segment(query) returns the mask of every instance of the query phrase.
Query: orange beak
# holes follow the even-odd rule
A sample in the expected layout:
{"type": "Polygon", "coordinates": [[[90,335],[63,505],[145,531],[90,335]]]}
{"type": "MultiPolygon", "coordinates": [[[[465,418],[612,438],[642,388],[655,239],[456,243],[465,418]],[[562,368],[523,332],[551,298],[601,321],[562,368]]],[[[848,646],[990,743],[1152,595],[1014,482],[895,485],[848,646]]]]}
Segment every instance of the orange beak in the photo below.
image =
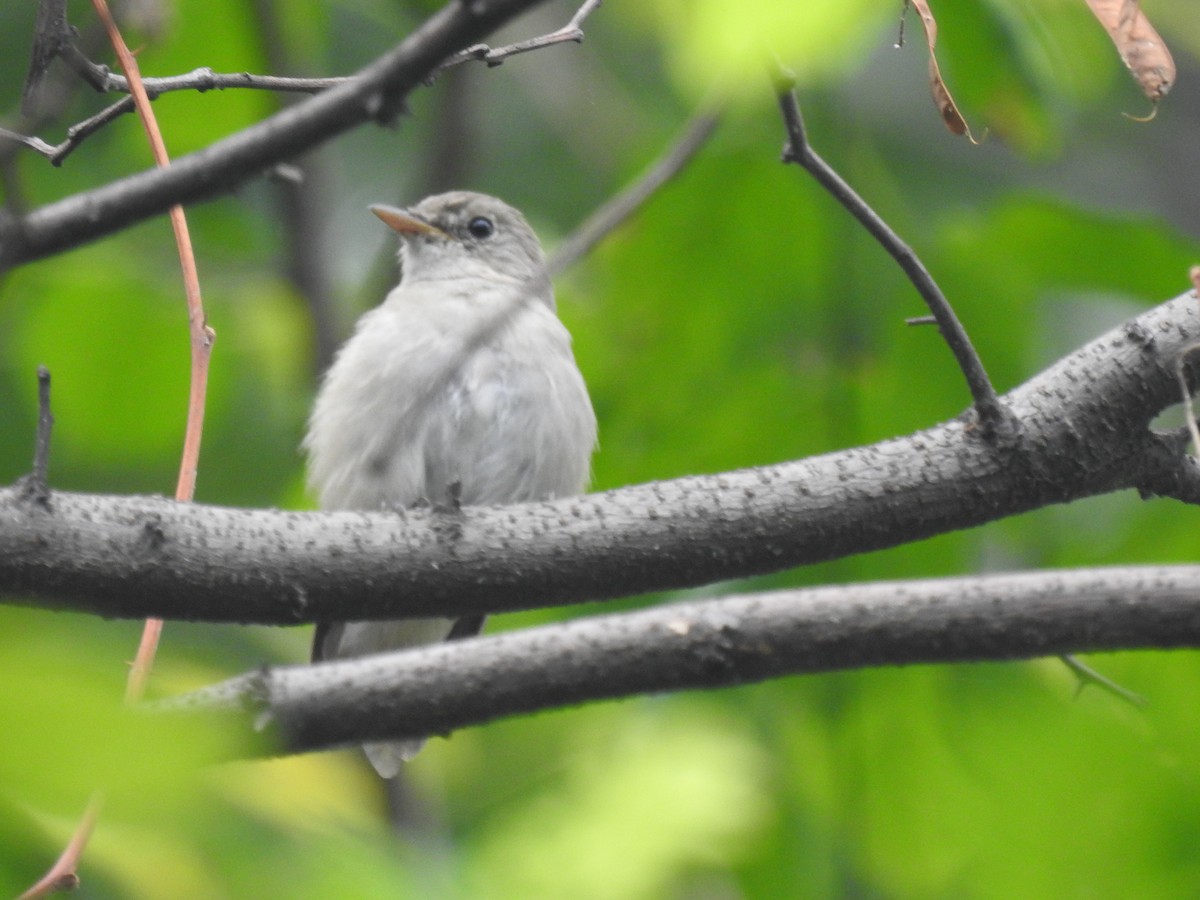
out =
{"type": "Polygon", "coordinates": [[[369,206],[370,211],[396,232],[402,235],[415,235],[422,234],[446,239],[450,237],[446,232],[436,227],[404,210],[384,205],[376,205],[369,206]]]}

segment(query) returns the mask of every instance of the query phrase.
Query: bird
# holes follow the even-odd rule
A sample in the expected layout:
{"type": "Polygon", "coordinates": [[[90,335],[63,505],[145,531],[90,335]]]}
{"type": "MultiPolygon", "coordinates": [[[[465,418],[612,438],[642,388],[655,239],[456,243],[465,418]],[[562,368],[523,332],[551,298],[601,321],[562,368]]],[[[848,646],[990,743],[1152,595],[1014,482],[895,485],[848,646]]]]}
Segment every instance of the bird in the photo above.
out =
{"type": "MultiPolygon", "coordinates": [[[[364,314],[322,379],[304,437],[308,484],[323,510],[401,510],[419,506],[497,505],[546,500],[580,494],[587,488],[598,427],[586,385],[574,358],[570,334],[557,315],[553,288],[542,246],[520,211],[492,196],[463,190],[429,196],[408,209],[376,204],[369,209],[399,236],[400,280],[380,305],[364,314]]],[[[312,661],[349,658],[470,636],[482,629],[483,616],[379,621],[332,621],[318,623],[312,646],[312,661]]],[[[423,739],[365,743],[366,756],[382,778],[394,778],[425,743],[423,739]]]]}

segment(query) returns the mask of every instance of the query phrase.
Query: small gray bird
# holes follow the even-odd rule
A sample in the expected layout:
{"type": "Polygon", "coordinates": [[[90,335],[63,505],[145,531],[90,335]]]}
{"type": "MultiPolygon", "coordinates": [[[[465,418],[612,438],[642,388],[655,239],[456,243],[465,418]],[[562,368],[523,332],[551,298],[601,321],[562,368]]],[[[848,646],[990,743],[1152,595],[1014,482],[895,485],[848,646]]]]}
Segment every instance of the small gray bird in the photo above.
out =
{"type": "MultiPolygon", "coordinates": [[[[363,315],[326,375],[313,409],[304,445],[308,455],[308,479],[324,510],[407,508],[424,501],[434,504],[491,505],[541,500],[577,494],[585,489],[598,428],[587,390],[572,353],[570,335],[556,316],[553,290],[540,242],[521,214],[496,198],[476,193],[454,192],[429,197],[408,210],[374,205],[370,210],[399,234],[402,280],[379,307],[363,315]]],[[[475,634],[483,625],[483,617],[359,622],[325,622],[317,626],[312,653],[314,660],[354,657],[475,634]]],[[[367,744],[363,749],[380,776],[391,778],[424,744],[424,740],[367,744]]]]}

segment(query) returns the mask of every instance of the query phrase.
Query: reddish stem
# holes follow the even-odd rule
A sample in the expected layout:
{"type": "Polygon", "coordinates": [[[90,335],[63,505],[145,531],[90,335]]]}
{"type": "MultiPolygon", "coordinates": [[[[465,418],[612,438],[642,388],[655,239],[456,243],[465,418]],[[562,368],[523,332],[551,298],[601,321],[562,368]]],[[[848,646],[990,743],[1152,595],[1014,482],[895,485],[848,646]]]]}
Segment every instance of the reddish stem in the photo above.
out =
{"type": "MultiPolygon", "coordinates": [[[[186,429],[179,476],[175,496],[176,500],[187,502],[194,497],[203,424],[209,362],[215,334],[206,323],[194,254],[183,208],[176,204],[169,213],[179,253],[185,289],[191,340],[191,378],[186,429]]],[[[163,168],[169,164],[169,158],[136,62],[123,39],[105,0],[92,0],[93,7],[104,26],[126,77],[139,116],[149,139],[156,165],[163,168]]],[[[102,804],[102,796],[98,791],[92,797],[74,833],[60,857],[45,876],[23,894],[21,898],[37,898],[59,890],[72,889],[79,884],[77,866],[96,824],[102,804]]],[[[135,703],[143,697],[156,652],[163,625],[161,619],[147,619],[136,655],[128,676],[125,698],[127,703],[135,703]]]]}

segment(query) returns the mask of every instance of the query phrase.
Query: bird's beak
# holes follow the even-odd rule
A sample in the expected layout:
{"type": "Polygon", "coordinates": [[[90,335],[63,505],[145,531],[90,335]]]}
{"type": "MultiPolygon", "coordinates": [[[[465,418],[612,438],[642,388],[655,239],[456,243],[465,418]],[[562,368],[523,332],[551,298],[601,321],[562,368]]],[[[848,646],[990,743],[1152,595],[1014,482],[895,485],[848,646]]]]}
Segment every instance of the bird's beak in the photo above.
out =
{"type": "Polygon", "coordinates": [[[445,239],[450,237],[445,231],[430,224],[422,219],[407,211],[393,207],[377,204],[369,207],[371,212],[396,232],[402,235],[427,235],[445,239]]]}

